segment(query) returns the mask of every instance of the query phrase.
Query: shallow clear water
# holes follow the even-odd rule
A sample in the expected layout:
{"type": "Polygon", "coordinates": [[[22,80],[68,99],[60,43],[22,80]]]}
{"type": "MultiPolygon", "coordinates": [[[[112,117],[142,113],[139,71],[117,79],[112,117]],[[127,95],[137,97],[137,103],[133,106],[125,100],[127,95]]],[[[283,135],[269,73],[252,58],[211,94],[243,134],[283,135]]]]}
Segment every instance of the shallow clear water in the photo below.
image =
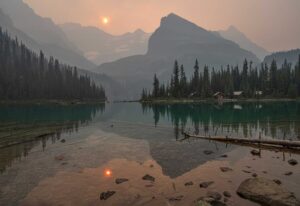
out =
{"type": "Polygon", "coordinates": [[[159,205],[195,205],[195,201],[209,190],[220,192],[229,191],[233,195],[226,204],[231,205],[256,205],[253,203],[242,199],[235,194],[236,189],[243,180],[250,177],[253,173],[272,179],[280,179],[285,187],[300,198],[300,165],[292,166],[286,162],[292,158],[300,161],[299,154],[274,151],[262,150],[260,157],[252,156],[250,152],[253,148],[195,139],[184,139],[181,133],[185,131],[202,135],[219,135],[232,137],[255,138],[270,138],[300,140],[300,103],[294,102],[276,102],[272,103],[227,103],[223,105],[203,104],[142,105],[138,103],[118,103],[102,105],[54,106],[0,106],[0,142],[5,140],[5,144],[10,144],[9,134],[14,134],[16,127],[21,134],[20,138],[27,133],[46,125],[58,124],[67,125],[58,129],[54,134],[6,147],[0,148],[0,205],[159,205]],[[109,199],[105,201],[99,199],[100,193],[109,190],[113,190],[117,193],[109,199]],[[155,184],[146,182],[141,178],[146,174],[150,174],[156,178],[155,184]],[[198,184],[203,181],[214,181],[215,183],[207,189],[201,189],[198,184]],[[119,185],[115,184],[115,178],[127,178],[130,180],[119,185]],[[231,167],[232,171],[224,173],[219,170],[221,166],[231,167]],[[183,195],[182,201],[172,201],[168,199],[183,195]],[[112,176],[105,176],[104,171],[108,169],[112,171],[112,176]],[[183,186],[188,181],[194,182],[192,186],[183,186]],[[283,174],[289,171],[294,172],[290,177],[283,174]],[[205,150],[213,151],[210,155],[203,154],[205,150]],[[227,154],[228,158],[221,158],[223,154],[227,154]]]}

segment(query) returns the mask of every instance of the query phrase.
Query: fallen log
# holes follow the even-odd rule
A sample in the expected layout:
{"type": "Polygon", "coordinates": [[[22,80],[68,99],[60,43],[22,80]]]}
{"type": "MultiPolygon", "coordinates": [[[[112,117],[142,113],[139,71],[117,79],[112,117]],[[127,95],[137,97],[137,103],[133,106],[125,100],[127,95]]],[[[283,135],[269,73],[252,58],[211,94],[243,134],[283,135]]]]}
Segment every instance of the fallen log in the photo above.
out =
{"type": "Polygon", "coordinates": [[[184,137],[185,135],[185,139],[190,138],[188,137],[210,140],[226,142],[238,143],[253,144],[264,145],[283,146],[281,147],[295,148],[300,149],[300,141],[279,140],[259,139],[255,139],[237,138],[233,138],[221,136],[206,136],[194,135],[184,132],[183,133],[184,137]]]}

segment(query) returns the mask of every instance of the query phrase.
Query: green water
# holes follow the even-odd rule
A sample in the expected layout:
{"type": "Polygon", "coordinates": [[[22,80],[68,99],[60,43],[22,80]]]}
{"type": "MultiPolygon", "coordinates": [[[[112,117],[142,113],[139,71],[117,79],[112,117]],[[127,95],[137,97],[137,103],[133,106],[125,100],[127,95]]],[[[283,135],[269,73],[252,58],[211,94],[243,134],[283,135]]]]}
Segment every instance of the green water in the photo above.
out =
{"type": "Polygon", "coordinates": [[[27,133],[49,125],[65,125],[56,130],[53,134],[18,143],[8,147],[0,147],[0,184],[5,185],[6,191],[0,186],[0,202],[7,203],[12,199],[15,205],[26,196],[28,192],[37,185],[39,181],[48,177],[61,170],[72,170],[76,168],[89,168],[98,167],[111,160],[122,158],[141,162],[150,157],[161,167],[163,174],[171,178],[177,178],[210,161],[216,160],[223,154],[235,152],[240,154],[229,161],[236,161],[241,157],[249,156],[237,146],[192,139],[183,140],[182,131],[203,135],[220,135],[232,137],[255,138],[267,138],[300,140],[300,102],[271,102],[269,103],[228,103],[221,105],[201,103],[189,104],[160,104],[118,103],[102,105],[80,105],[68,106],[48,105],[32,106],[26,105],[10,106],[0,105],[0,141],[10,142],[9,135],[13,135],[16,127],[20,133],[16,138],[22,139],[23,129],[27,133]],[[67,168],[54,166],[53,157],[58,154],[70,154],[70,156],[79,155],[69,159],[67,168]],[[6,187],[10,185],[18,185],[17,176],[31,180],[30,186],[18,190],[18,194],[13,193],[6,187]],[[45,165],[36,174],[41,177],[36,179],[27,172],[40,160],[45,165]],[[204,150],[214,151],[213,155],[203,155],[204,150]],[[146,147],[149,149],[140,149],[146,147]]]}

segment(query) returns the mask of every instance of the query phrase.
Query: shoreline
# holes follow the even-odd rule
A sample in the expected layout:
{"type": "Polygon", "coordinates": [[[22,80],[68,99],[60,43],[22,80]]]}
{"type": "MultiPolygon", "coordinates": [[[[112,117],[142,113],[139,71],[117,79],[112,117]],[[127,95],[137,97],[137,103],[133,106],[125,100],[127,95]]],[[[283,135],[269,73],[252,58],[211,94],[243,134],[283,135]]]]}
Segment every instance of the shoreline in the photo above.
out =
{"type": "Polygon", "coordinates": [[[79,105],[98,104],[104,104],[108,101],[103,100],[99,101],[95,100],[54,100],[56,99],[49,100],[45,100],[42,99],[38,100],[0,100],[0,105],[57,105],[64,106],[79,105]]]}
{"type": "MultiPolygon", "coordinates": [[[[218,101],[214,99],[156,99],[158,100],[141,101],[137,101],[135,102],[146,103],[163,104],[165,103],[169,104],[170,103],[218,103],[218,101]]],[[[222,103],[236,103],[255,102],[300,102],[300,99],[281,98],[276,99],[276,98],[257,99],[252,99],[224,99],[222,103]]]]}

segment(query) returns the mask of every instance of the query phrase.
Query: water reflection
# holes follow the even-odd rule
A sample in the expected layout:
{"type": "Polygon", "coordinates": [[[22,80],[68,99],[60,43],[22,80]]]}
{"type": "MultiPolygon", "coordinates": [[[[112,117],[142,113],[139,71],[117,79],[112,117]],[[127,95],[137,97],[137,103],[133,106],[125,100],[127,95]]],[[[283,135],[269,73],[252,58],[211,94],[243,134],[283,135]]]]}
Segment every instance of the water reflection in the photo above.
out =
{"type": "Polygon", "coordinates": [[[162,104],[142,104],[143,112],[146,113],[153,113],[154,124],[158,125],[162,119],[169,119],[172,123],[174,127],[174,135],[177,140],[181,130],[185,129],[196,134],[207,135],[215,135],[234,136],[250,138],[265,137],[269,137],[281,139],[291,139],[295,140],[300,138],[300,103],[294,102],[273,102],[271,103],[227,103],[222,105],[206,104],[172,104],[168,105],[162,104]]]}
{"type": "Polygon", "coordinates": [[[58,140],[63,142],[66,140],[61,140],[61,133],[71,133],[78,130],[79,127],[86,125],[93,120],[97,113],[102,113],[105,109],[105,104],[100,104],[96,105],[53,106],[48,106],[44,105],[38,106],[1,106],[0,109],[0,173],[3,173],[16,159],[17,161],[27,156],[30,151],[36,146],[41,145],[43,151],[49,143],[54,145],[58,140]]]}

